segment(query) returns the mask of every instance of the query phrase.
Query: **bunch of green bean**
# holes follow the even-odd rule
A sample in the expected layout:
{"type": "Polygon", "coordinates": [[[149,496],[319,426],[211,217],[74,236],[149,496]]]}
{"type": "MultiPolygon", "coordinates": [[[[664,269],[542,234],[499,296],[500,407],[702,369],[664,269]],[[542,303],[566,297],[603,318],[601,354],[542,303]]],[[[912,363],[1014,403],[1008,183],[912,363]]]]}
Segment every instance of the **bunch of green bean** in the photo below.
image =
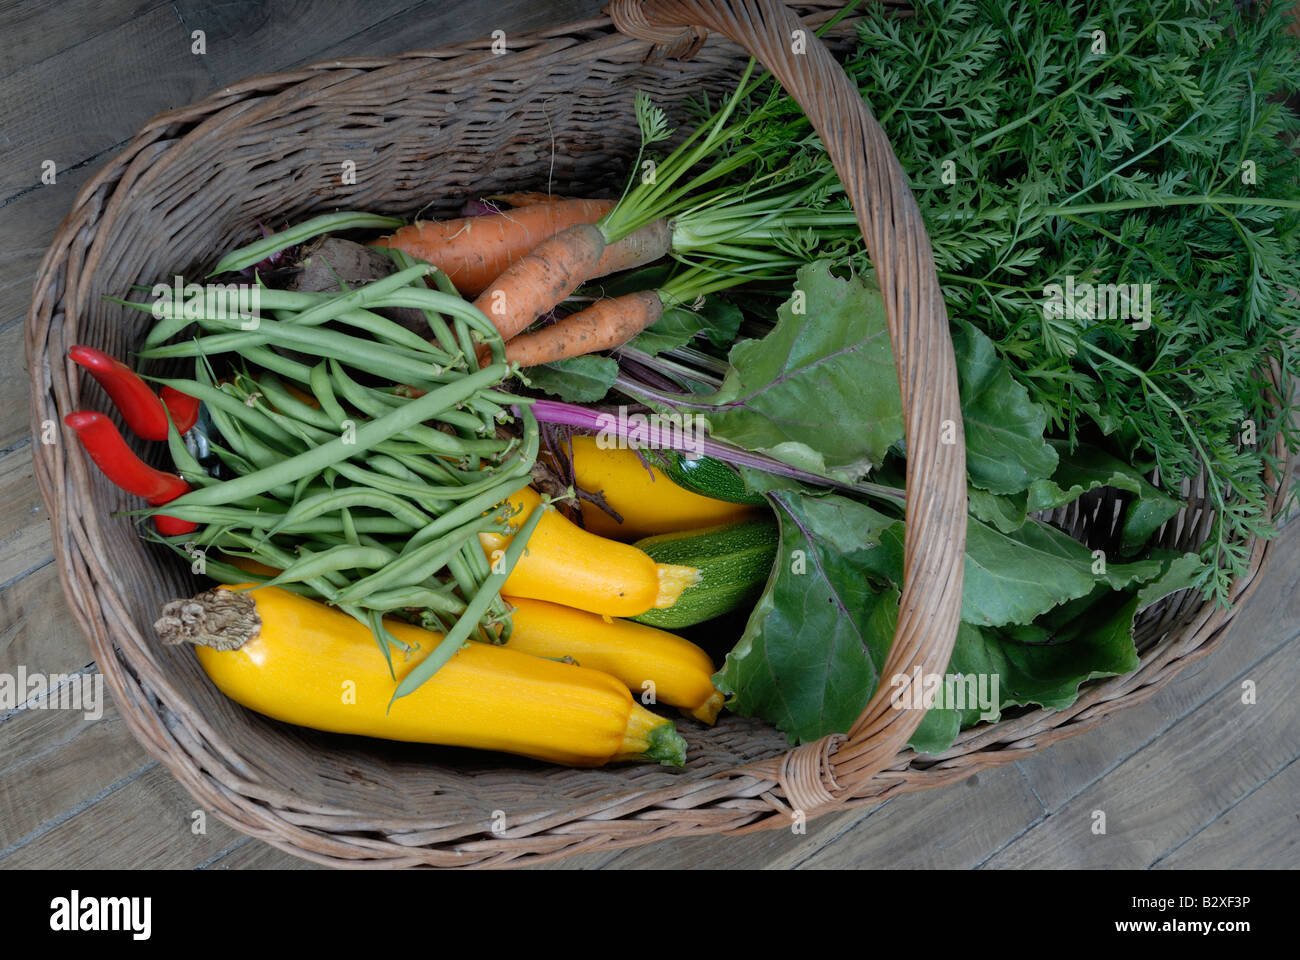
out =
{"type": "MultiPolygon", "coordinates": [[[[531,516],[504,557],[490,565],[477,534],[510,532],[507,497],[529,482],[540,434],[527,400],[501,389],[513,372],[504,359],[504,342],[488,318],[461,297],[436,268],[391,250],[398,270],[382,280],[334,293],[301,293],[259,287],[260,313],[255,319],[188,303],[117,301],[158,317],[139,355],[142,359],[194,357],[195,379],[155,379],[201,401],[217,433],[208,444],[231,477],[221,481],[208,474],[172,427],[169,446],[176,468],[194,489],[153,511],[201,524],[193,535],[161,539],[183,555],[203,551],[205,574],[221,582],[275,585],[334,604],[370,627],[391,666],[391,647],[409,648],[383,627],[383,615],[402,612],[447,635],[433,663],[444,662],[467,637],[502,643],[509,637],[508,608],[498,593],[537,519],[531,516]],[[395,306],[419,308],[429,324],[429,340],[374,311],[395,306]],[[262,577],[208,555],[209,548],[280,570],[262,577]],[[311,366],[277,352],[277,346],[320,358],[311,366]],[[480,369],[475,348],[486,342],[492,361],[480,369]],[[194,324],[198,334],[169,343],[194,324]],[[518,422],[517,436],[497,426],[518,422]]],[[[226,269],[238,269],[319,233],[354,227],[355,214],[339,214],[264,239],[223,259],[226,269]]]]}

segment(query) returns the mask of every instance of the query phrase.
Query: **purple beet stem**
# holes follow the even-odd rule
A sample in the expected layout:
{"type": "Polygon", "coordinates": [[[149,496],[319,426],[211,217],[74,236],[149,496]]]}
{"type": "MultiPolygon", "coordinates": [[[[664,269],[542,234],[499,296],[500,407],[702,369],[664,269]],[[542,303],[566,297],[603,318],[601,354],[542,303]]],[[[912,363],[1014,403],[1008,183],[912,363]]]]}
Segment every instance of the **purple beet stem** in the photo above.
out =
{"type": "MultiPolygon", "coordinates": [[[[815,485],[886,497],[896,500],[903,500],[903,490],[876,484],[848,484],[805,471],[769,457],[716,441],[704,438],[699,441],[699,453],[734,465],[750,467],[815,485]]],[[[531,407],[537,421],[564,425],[593,431],[612,430],[622,436],[627,436],[618,417],[600,413],[575,404],[537,399],[531,407]]],[[[672,449],[693,450],[693,445],[673,442],[677,439],[669,433],[669,442],[660,444],[672,449]]]]}

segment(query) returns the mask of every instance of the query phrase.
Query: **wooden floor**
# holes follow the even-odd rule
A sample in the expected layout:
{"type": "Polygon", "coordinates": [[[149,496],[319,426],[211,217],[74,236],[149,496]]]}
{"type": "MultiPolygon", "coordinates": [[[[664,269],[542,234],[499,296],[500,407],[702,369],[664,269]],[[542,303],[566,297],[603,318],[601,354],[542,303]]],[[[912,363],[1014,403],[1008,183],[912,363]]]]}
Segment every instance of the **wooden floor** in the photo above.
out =
{"type": "MultiPolygon", "coordinates": [[[[568,867],[1137,867],[1299,867],[1300,697],[1300,523],[1282,533],[1270,570],[1218,653],[1194,664],[1150,700],[1118,715],[1097,730],[950,788],[892,799],[876,807],[813,821],[803,836],[782,832],[658,843],[651,848],[570,858],[568,867]],[[1096,810],[1106,813],[1106,834],[1092,833],[1096,810]],[[1241,702],[1247,680],[1256,688],[1254,704],[1241,702]]],[[[391,53],[486,35],[495,29],[518,31],[595,15],[603,0],[514,0],[489,4],[395,0],[260,3],[249,0],[62,0],[0,0],[0,625],[0,672],[94,673],[95,667],[58,587],[47,516],[32,477],[28,378],[23,368],[22,321],[39,261],[80,186],[153,114],[197,99],[244,76],[338,56],[391,53]],[[191,54],[191,32],[205,31],[207,54],[191,54]],[[42,162],[54,160],[58,182],[41,185],[42,162]]],[[[96,721],[72,711],[0,710],[0,868],[146,867],[219,869],[304,867],[309,865],[200,814],[183,788],[136,744],[111,703],[96,721]]]]}

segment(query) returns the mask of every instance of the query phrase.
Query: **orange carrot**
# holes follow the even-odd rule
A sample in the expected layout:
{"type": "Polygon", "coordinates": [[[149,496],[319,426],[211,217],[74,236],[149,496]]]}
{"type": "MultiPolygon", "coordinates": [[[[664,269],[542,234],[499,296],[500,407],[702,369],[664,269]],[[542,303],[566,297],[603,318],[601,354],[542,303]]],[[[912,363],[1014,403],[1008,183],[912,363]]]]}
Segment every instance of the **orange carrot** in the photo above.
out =
{"type": "Polygon", "coordinates": [[[538,365],[620,346],[660,318],[665,307],[658,293],[653,291],[643,291],[618,297],[600,300],[578,313],[569,316],[547,327],[521,335],[506,344],[506,359],[525,367],[538,365]]]}
{"type": "Polygon", "coordinates": [[[594,223],[614,206],[614,200],[573,199],[556,202],[536,202],[498,214],[442,221],[417,221],[371,244],[400,249],[412,256],[432,263],[444,272],[463,295],[478,296],[509,268],[545,240],[573,225],[594,223]]]}
{"type": "Polygon", "coordinates": [[[660,219],[649,224],[608,246],[588,279],[592,279],[649,264],[668,255],[671,248],[672,233],[668,219],[660,219]]]}
{"type": "Polygon", "coordinates": [[[602,231],[592,224],[580,223],[565,229],[538,244],[525,256],[511,264],[493,283],[476,298],[473,304],[484,313],[507,341],[566,298],[589,277],[605,251],[606,243],[602,231]]]}

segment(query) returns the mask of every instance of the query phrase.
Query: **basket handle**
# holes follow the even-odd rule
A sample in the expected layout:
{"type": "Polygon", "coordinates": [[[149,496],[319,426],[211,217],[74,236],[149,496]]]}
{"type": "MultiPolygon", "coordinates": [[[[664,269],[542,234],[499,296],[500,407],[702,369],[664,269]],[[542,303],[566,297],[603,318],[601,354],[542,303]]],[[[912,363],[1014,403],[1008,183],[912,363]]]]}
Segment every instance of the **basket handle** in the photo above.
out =
{"type": "Polygon", "coordinates": [[[743,768],[779,783],[792,806],[805,810],[828,806],[851,795],[894,759],[922,720],[923,711],[893,709],[888,678],[920,668],[923,674],[942,673],[948,666],[960,619],[966,522],[966,467],[957,375],[948,322],[929,239],[905,175],[882,130],[852,81],[809,27],[777,0],[613,0],[609,11],[620,32],[658,44],[682,39],[682,27],[718,32],[738,44],[763,64],[798,102],[822,140],[855,211],[883,297],[901,391],[907,454],[904,576],[896,632],[877,690],[846,737],[833,735],[791,750],[784,758],[743,768]],[[799,54],[793,49],[796,35],[803,45],[799,54]]]}

